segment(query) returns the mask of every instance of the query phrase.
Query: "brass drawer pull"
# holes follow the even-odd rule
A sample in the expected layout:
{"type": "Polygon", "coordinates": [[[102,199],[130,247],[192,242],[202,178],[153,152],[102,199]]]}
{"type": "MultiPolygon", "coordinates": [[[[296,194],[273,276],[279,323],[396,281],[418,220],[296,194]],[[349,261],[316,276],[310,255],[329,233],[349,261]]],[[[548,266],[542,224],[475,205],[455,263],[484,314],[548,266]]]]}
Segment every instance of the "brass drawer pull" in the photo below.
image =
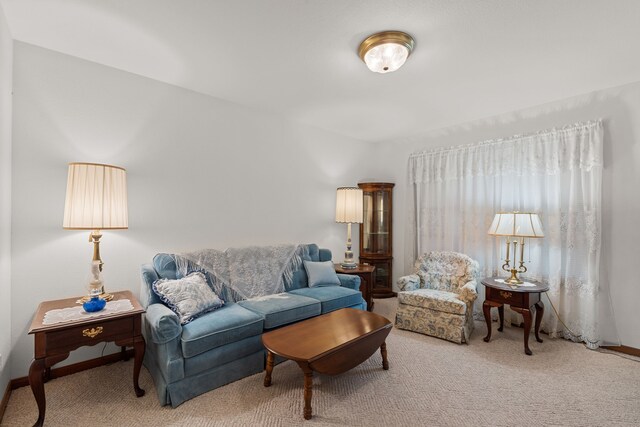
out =
{"type": "Polygon", "coordinates": [[[509,299],[514,295],[511,292],[501,291],[500,290],[500,295],[505,299],[509,299]]]}
{"type": "Polygon", "coordinates": [[[84,329],[82,332],[83,336],[91,338],[95,338],[98,335],[103,332],[103,327],[99,326],[99,327],[88,329],[84,329]]]}

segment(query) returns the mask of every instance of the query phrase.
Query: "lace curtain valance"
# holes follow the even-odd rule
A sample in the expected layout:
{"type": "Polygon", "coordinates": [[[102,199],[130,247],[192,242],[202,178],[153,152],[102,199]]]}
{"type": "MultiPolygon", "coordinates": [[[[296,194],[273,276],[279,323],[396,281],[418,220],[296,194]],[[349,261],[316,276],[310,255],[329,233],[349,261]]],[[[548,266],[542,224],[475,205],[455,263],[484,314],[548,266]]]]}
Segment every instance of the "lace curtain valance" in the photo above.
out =
{"type": "Polygon", "coordinates": [[[585,342],[594,349],[603,341],[617,343],[610,307],[607,282],[600,275],[601,222],[603,150],[603,126],[601,121],[590,121],[531,134],[442,149],[430,150],[412,154],[408,161],[408,184],[405,261],[405,272],[411,272],[413,261],[428,250],[451,250],[465,253],[478,260],[485,276],[499,276],[504,243],[486,234],[495,212],[519,210],[538,212],[544,224],[545,238],[530,242],[526,256],[531,259],[529,278],[550,283],[549,295],[574,336],[563,327],[551,310],[546,310],[542,327],[551,334],[585,342]]]}
{"type": "Polygon", "coordinates": [[[582,123],[544,131],[538,133],[486,141],[474,144],[441,149],[430,150],[412,154],[409,160],[409,174],[411,184],[477,176],[556,174],[569,169],[578,168],[589,172],[594,166],[602,167],[602,125],[600,121],[582,123]]]}

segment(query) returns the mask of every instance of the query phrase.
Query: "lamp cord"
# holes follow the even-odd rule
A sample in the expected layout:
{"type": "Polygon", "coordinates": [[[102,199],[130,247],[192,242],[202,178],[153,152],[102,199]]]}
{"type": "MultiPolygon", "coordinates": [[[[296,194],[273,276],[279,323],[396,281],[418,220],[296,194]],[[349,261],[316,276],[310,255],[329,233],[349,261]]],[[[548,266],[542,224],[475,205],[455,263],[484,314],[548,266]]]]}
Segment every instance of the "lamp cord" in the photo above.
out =
{"type": "Polygon", "coordinates": [[[578,337],[578,335],[571,330],[565,323],[560,316],[557,310],[549,296],[547,291],[544,292],[556,316],[560,322],[569,333],[574,337],[578,337]]]}

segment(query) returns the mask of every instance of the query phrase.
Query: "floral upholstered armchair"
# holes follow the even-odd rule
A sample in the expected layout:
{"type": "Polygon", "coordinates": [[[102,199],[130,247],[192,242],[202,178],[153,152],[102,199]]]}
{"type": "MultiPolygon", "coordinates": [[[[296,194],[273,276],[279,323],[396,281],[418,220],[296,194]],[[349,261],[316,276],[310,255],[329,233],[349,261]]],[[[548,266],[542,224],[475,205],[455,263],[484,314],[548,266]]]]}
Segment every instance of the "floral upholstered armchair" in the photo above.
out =
{"type": "Polygon", "coordinates": [[[421,256],[415,263],[415,274],[402,277],[398,280],[399,290],[395,325],[399,328],[437,337],[458,343],[468,342],[469,338],[474,326],[473,317],[473,304],[477,296],[477,278],[479,270],[478,262],[461,253],[432,251],[421,256]]]}

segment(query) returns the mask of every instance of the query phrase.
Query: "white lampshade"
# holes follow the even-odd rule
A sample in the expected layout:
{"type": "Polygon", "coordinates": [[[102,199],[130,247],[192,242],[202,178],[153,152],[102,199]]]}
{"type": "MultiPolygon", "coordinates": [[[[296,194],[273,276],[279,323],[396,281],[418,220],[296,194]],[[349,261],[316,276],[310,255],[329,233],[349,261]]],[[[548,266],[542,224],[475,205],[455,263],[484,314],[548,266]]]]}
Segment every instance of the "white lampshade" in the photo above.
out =
{"type": "Polygon", "coordinates": [[[336,198],[336,214],[335,221],[339,223],[363,223],[363,190],[356,187],[341,187],[337,189],[336,198]]]}
{"type": "Polygon", "coordinates": [[[519,237],[540,238],[544,237],[541,221],[536,213],[509,212],[507,213],[500,213],[496,214],[489,230],[487,234],[498,236],[512,236],[519,237]]]}
{"type": "Polygon", "coordinates": [[[88,229],[92,230],[111,229],[128,229],[128,221],[126,171],[122,167],[90,163],[69,163],[63,225],[64,229],[88,229]]]}

